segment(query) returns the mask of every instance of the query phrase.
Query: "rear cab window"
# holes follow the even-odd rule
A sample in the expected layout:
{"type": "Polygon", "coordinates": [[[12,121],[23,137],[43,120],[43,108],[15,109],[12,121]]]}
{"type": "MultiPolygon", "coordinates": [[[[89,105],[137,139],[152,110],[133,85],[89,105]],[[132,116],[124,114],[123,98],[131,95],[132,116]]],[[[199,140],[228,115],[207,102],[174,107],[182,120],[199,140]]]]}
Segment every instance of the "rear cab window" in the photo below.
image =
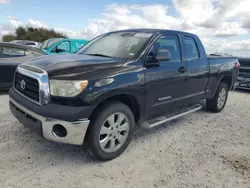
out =
{"type": "Polygon", "coordinates": [[[186,54],[186,59],[189,61],[197,59],[200,57],[198,49],[197,44],[194,38],[189,36],[184,36],[184,40],[183,41],[186,54]]]}

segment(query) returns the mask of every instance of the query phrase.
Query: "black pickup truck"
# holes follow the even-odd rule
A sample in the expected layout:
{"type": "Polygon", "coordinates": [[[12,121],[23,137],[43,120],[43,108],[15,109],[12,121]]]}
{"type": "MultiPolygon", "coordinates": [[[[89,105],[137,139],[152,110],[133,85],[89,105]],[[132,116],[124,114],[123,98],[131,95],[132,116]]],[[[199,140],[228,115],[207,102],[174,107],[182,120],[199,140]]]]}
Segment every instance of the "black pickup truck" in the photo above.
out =
{"type": "Polygon", "coordinates": [[[14,87],[9,92],[9,99],[10,110],[19,121],[31,130],[46,139],[58,142],[79,145],[86,143],[94,157],[100,160],[110,160],[121,154],[129,144],[135,125],[141,125],[147,128],[151,128],[192,112],[199,110],[203,107],[201,101],[206,100],[207,109],[213,112],[220,112],[225,106],[228,95],[228,91],[234,88],[237,77],[239,64],[237,58],[231,57],[207,57],[202,44],[198,37],[193,34],[177,31],[154,29],[131,29],[106,33],[95,38],[79,50],[76,54],[58,55],[37,58],[18,66],[15,75],[14,87]]]}
{"type": "Polygon", "coordinates": [[[239,57],[238,59],[241,66],[240,67],[238,76],[237,81],[237,88],[246,89],[250,89],[250,58],[244,57],[239,57]]]}

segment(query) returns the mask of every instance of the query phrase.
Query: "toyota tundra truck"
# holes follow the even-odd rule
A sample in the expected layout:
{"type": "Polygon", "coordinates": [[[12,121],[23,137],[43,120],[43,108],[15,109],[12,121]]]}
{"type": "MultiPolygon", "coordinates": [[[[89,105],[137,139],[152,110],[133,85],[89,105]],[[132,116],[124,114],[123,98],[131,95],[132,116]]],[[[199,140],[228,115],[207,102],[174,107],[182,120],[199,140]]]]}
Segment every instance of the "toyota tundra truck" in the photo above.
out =
{"type": "Polygon", "coordinates": [[[239,68],[238,58],[226,57],[207,56],[202,44],[197,35],[179,31],[156,29],[131,29],[105,33],[93,39],[74,54],[68,54],[39,57],[18,66],[14,78],[14,86],[9,92],[9,104],[12,114],[25,126],[45,139],[57,142],[76,145],[86,145],[97,160],[110,160],[122,154],[129,144],[134,130],[136,126],[142,126],[146,128],[152,128],[177,118],[199,110],[205,106],[209,110],[216,113],[222,111],[228,98],[228,91],[234,89],[239,68]]]}

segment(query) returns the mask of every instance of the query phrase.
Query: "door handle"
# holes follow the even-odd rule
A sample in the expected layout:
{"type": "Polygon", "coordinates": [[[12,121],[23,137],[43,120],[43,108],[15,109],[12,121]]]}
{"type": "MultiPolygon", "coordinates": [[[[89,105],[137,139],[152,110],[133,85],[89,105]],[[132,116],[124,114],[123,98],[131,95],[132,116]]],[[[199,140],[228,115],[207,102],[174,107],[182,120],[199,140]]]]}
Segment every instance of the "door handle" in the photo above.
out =
{"type": "Polygon", "coordinates": [[[184,67],[180,67],[178,70],[178,72],[182,73],[186,72],[186,68],[184,67]]]}

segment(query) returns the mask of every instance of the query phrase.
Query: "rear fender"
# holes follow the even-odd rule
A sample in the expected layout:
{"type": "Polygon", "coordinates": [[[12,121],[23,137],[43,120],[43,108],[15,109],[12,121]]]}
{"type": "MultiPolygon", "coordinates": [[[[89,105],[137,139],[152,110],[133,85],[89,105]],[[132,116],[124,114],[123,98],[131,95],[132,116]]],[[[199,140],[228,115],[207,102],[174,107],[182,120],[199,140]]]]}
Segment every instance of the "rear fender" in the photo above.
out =
{"type": "Polygon", "coordinates": [[[218,82],[216,82],[216,87],[211,91],[209,96],[207,97],[209,98],[213,98],[216,93],[220,83],[223,82],[224,82],[228,85],[228,89],[231,90],[233,88],[233,84],[232,84],[233,82],[232,75],[228,74],[226,75],[221,76],[218,80],[218,82]]]}

